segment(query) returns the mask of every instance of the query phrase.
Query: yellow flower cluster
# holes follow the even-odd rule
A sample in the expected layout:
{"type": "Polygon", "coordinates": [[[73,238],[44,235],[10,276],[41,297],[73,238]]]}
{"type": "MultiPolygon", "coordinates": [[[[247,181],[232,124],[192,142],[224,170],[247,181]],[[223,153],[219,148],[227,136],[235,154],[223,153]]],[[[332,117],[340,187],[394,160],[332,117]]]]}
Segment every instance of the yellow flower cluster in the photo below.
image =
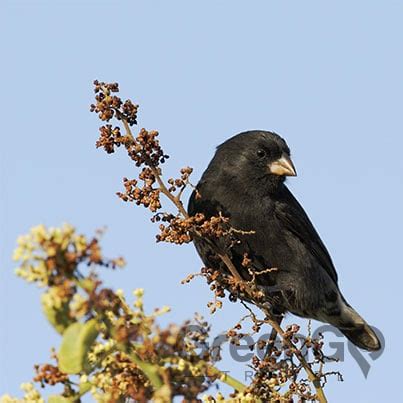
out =
{"type": "Polygon", "coordinates": [[[91,363],[95,363],[99,361],[102,366],[106,366],[109,362],[107,360],[109,356],[110,353],[114,350],[116,346],[116,342],[112,339],[110,339],[103,343],[99,342],[95,343],[92,349],[88,354],[88,358],[91,363]]]}
{"type": "Polygon", "coordinates": [[[4,395],[0,397],[0,403],[43,403],[45,402],[38,391],[35,389],[33,384],[31,383],[24,383],[20,385],[20,388],[24,391],[24,395],[22,399],[20,399],[14,398],[9,395],[4,395]]]}
{"type": "Polygon", "coordinates": [[[74,227],[68,224],[64,224],[61,228],[47,228],[43,225],[39,225],[32,228],[28,234],[21,236],[17,240],[17,247],[14,252],[13,256],[13,260],[21,262],[21,265],[14,270],[18,276],[29,282],[36,282],[39,286],[44,287],[49,284],[49,278],[57,262],[60,252],[66,253],[70,251],[80,255],[87,247],[87,239],[82,235],[76,234],[74,227]]]}
{"type": "MultiPolygon", "coordinates": [[[[255,403],[258,401],[256,397],[252,394],[247,392],[239,392],[226,399],[219,391],[215,396],[213,396],[205,394],[202,398],[203,403],[255,403]]],[[[272,400],[280,402],[282,400],[272,400]]],[[[288,399],[287,402],[289,401],[288,399]]]]}
{"type": "Polygon", "coordinates": [[[41,300],[42,304],[45,308],[49,308],[60,309],[65,301],[65,299],[61,297],[57,287],[50,287],[46,292],[41,295],[41,300]]]}

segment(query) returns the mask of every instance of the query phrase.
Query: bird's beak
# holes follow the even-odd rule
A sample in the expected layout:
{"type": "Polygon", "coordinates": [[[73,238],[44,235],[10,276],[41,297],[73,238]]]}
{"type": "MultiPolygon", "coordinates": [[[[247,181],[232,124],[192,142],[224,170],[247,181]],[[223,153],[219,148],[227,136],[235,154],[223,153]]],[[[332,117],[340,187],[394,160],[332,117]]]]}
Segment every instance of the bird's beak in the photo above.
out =
{"type": "Polygon", "coordinates": [[[280,159],[277,160],[269,164],[269,169],[270,173],[277,175],[286,176],[297,176],[297,174],[294,166],[290,158],[285,154],[283,154],[280,159]]]}

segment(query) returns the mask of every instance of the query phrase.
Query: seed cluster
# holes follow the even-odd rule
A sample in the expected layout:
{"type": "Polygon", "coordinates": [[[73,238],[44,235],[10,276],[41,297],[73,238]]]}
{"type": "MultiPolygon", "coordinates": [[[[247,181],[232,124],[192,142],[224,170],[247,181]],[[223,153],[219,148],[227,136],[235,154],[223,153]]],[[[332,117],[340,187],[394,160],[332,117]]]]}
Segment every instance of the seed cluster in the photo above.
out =
{"type": "Polygon", "coordinates": [[[155,176],[149,168],[143,168],[143,171],[139,174],[139,179],[143,181],[143,186],[138,186],[138,180],[134,179],[123,178],[123,184],[126,192],[117,192],[118,197],[127,202],[133,202],[138,205],[141,205],[149,209],[153,212],[157,211],[161,208],[160,195],[160,190],[154,187],[155,180],[155,176]]]}
{"type": "Polygon", "coordinates": [[[153,219],[168,222],[168,224],[159,224],[160,232],[157,236],[157,241],[161,243],[161,241],[178,244],[188,243],[191,242],[194,236],[203,237],[211,239],[216,239],[224,236],[230,233],[230,228],[228,224],[229,219],[222,216],[214,216],[207,219],[203,214],[198,213],[194,216],[189,216],[184,218],[179,215],[175,216],[171,215],[164,215],[153,219]]]}
{"type": "Polygon", "coordinates": [[[42,365],[35,365],[35,370],[37,375],[33,379],[34,382],[39,382],[41,385],[41,387],[45,387],[46,384],[53,386],[59,383],[63,384],[68,383],[68,375],[60,371],[60,370],[57,366],[50,364],[46,364],[42,365]]]}
{"type": "Polygon", "coordinates": [[[135,162],[136,166],[147,165],[157,167],[160,163],[164,163],[168,156],[164,154],[157,138],[159,133],[155,130],[149,131],[142,128],[136,137],[131,133],[129,127],[137,124],[137,117],[138,105],[134,104],[131,100],[122,101],[120,97],[111,93],[119,93],[119,88],[117,83],[107,83],[95,81],[94,83],[95,99],[96,103],[91,105],[90,110],[98,114],[99,118],[103,121],[109,122],[114,117],[119,121],[123,122],[127,133],[122,135],[120,126],[113,127],[109,124],[100,127],[100,136],[96,143],[97,148],[102,147],[108,153],[113,153],[116,147],[124,145],[130,158],[135,162]]]}
{"type": "Polygon", "coordinates": [[[120,97],[111,94],[119,92],[119,88],[118,83],[105,83],[94,80],[95,104],[91,104],[90,108],[91,112],[96,112],[102,121],[110,121],[114,116],[119,120],[125,119],[129,125],[133,125],[137,123],[137,117],[138,105],[134,104],[129,100],[123,102],[120,97]]]}
{"type": "Polygon", "coordinates": [[[137,136],[127,147],[128,154],[135,163],[137,167],[139,167],[144,164],[150,166],[157,167],[161,163],[165,163],[163,162],[170,157],[164,153],[161,147],[157,138],[159,134],[156,130],[148,131],[146,129],[142,128],[137,136]]]}
{"type": "MultiPolygon", "coordinates": [[[[96,97],[96,103],[91,105],[91,111],[98,113],[100,120],[109,122],[114,116],[118,121],[123,122],[126,133],[122,134],[121,127],[109,124],[99,127],[100,135],[96,143],[96,148],[102,148],[109,154],[114,153],[116,148],[124,147],[129,157],[137,166],[142,168],[137,179],[123,178],[124,192],[117,192],[118,197],[127,202],[131,202],[149,208],[153,213],[161,209],[160,189],[156,184],[156,176],[160,171],[159,165],[164,163],[169,156],[165,154],[159,143],[158,137],[159,133],[154,130],[149,131],[142,128],[136,137],[132,134],[130,127],[137,123],[137,114],[138,106],[128,100],[123,102],[119,96],[113,94],[120,92],[117,83],[107,83],[94,81],[96,97]],[[138,182],[142,182],[142,186],[138,186],[138,182]]],[[[181,178],[173,182],[170,188],[185,187],[189,176],[191,172],[191,168],[184,168],[181,172],[181,178]]]]}
{"type": "Polygon", "coordinates": [[[122,144],[128,139],[121,135],[120,127],[117,126],[113,128],[110,124],[99,127],[100,136],[96,143],[96,148],[102,147],[109,155],[115,151],[115,146],[118,147],[122,144]]]}
{"type": "Polygon", "coordinates": [[[178,188],[181,189],[185,188],[189,183],[189,179],[191,174],[194,170],[190,167],[185,167],[180,170],[181,177],[177,179],[171,178],[167,181],[170,186],[169,189],[168,187],[169,192],[174,193],[178,188]]]}

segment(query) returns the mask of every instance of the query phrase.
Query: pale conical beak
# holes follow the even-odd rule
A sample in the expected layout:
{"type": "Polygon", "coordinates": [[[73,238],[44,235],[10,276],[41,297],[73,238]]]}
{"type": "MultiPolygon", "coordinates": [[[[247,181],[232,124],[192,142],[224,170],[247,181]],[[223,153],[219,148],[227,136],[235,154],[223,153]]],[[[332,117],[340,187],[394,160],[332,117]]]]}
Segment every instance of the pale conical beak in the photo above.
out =
{"type": "Polygon", "coordinates": [[[283,154],[280,159],[277,160],[269,164],[269,169],[270,173],[277,175],[288,176],[297,176],[297,174],[294,166],[291,160],[287,155],[283,154]]]}

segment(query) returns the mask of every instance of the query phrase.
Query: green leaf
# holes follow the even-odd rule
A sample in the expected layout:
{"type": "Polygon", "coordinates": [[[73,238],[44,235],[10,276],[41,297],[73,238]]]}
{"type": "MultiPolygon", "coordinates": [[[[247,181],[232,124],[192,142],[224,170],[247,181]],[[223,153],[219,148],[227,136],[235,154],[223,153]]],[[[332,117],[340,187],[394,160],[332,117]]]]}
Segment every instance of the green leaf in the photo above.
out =
{"type": "Polygon", "coordinates": [[[77,322],[69,326],[64,333],[58,357],[59,359],[59,366],[62,371],[69,374],[77,374],[83,371],[88,372],[91,370],[87,355],[98,335],[99,332],[96,319],[92,319],[85,323],[77,322]]]}
{"type": "Polygon", "coordinates": [[[92,385],[91,383],[87,382],[81,382],[79,386],[79,395],[81,396],[85,394],[91,389],[92,385]]]}
{"type": "Polygon", "coordinates": [[[69,308],[68,303],[64,304],[59,308],[56,308],[47,304],[42,298],[42,308],[43,312],[50,323],[55,329],[58,333],[62,334],[65,330],[72,322],[68,315],[69,313],[69,308]]]}

